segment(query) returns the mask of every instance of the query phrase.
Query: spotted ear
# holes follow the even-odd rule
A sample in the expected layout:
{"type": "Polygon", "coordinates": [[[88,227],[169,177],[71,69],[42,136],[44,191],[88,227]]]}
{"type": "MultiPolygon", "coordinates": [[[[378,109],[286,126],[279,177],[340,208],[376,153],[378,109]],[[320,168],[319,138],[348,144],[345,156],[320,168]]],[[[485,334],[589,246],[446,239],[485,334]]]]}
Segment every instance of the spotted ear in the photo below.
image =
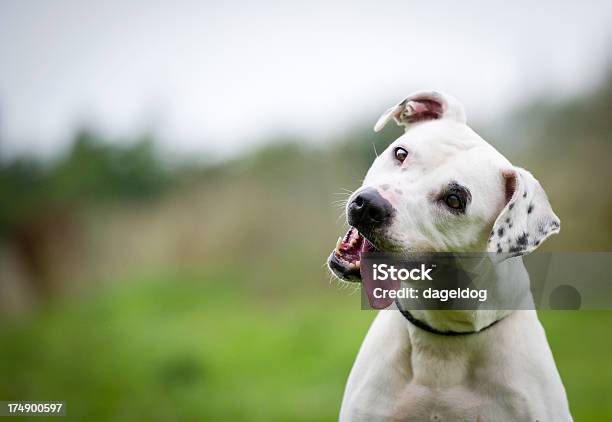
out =
{"type": "Polygon", "coordinates": [[[461,123],[466,123],[466,115],[463,107],[455,97],[435,91],[419,91],[412,94],[394,106],[385,111],[375,124],[374,131],[378,132],[383,129],[390,120],[394,119],[398,125],[403,125],[407,131],[412,124],[430,120],[449,119],[457,121],[461,123]]]}
{"type": "Polygon", "coordinates": [[[560,221],[553,211],[546,194],[541,186],[531,173],[521,168],[516,167],[502,171],[507,203],[495,221],[488,243],[488,252],[507,257],[529,254],[551,235],[560,232],[560,221]]]}

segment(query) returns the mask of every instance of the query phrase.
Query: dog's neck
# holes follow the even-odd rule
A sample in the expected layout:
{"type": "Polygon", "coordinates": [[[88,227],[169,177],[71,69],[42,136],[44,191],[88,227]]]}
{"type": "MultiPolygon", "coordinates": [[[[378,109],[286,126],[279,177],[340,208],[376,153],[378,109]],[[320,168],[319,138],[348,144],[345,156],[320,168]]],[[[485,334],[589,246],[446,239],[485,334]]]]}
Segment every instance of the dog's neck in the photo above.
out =
{"type": "Polygon", "coordinates": [[[491,295],[486,309],[478,310],[410,310],[405,300],[399,298],[397,304],[400,308],[408,311],[413,318],[430,327],[435,331],[459,333],[474,333],[483,330],[513,312],[514,309],[533,309],[533,300],[530,289],[529,277],[521,257],[514,257],[495,264],[490,275],[492,279],[487,281],[488,290],[491,295]],[[497,298],[503,298],[503,309],[498,309],[495,305],[497,298]]]}

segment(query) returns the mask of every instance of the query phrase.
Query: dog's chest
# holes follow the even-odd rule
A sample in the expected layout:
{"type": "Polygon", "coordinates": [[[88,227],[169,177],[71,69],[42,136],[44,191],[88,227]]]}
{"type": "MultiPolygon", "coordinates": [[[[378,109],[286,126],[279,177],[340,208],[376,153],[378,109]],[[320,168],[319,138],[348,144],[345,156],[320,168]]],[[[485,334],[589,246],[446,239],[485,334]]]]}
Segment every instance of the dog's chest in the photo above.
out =
{"type": "Polygon", "coordinates": [[[477,421],[536,420],[529,397],[523,390],[512,387],[522,383],[508,382],[517,371],[507,371],[505,367],[510,365],[500,351],[498,360],[484,357],[473,350],[468,350],[458,342],[436,344],[430,347],[421,347],[418,340],[407,348],[385,349],[375,353],[379,358],[370,361],[356,372],[347,391],[345,420],[354,421],[455,421],[477,421]]]}
{"type": "MultiPolygon", "coordinates": [[[[396,404],[394,417],[399,420],[412,421],[468,421],[501,420],[508,418],[508,420],[523,420],[524,415],[519,415],[515,412],[524,413],[512,405],[512,409],[502,407],[498,401],[493,398],[464,386],[459,386],[443,388],[434,388],[415,385],[409,385],[399,396],[396,404]]],[[[506,399],[512,400],[511,396],[506,396],[506,399]]]]}
{"type": "Polygon", "coordinates": [[[531,420],[525,407],[525,403],[519,394],[515,395],[506,393],[502,402],[487,394],[464,386],[457,386],[441,388],[434,388],[416,384],[408,384],[402,389],[389,393],[385,396],[363,398],[353,401],[354,418],[348,420],[432,421],[439,422],[450,421],[457,422],[466,421],[531,420]]]}
{"type": "Polygon", "coordinates": [[[441,390],[420,386],[408,386],[405,391],[400,394],[395,416],[402,420],[439,421],[475,421],[479,419],[483,402],[482,398],[463,388],[459,387],[441,390]]]}
{"type": "Polygon", "coordinates": [[[395,405],[392,407],[395,419],[409,421],[454,421],[531,420],[528,401],[523,392],[510,386],[507,381],[507,373],[494,361],[486,359],[471,359],[476,353],[460,353],[460,347],[456,346],[445,356],[436,356],[432,350],[427,353],[417,353],[414,348],[411,356],[410,377],[402,387],[398,388],[395,405]]]}

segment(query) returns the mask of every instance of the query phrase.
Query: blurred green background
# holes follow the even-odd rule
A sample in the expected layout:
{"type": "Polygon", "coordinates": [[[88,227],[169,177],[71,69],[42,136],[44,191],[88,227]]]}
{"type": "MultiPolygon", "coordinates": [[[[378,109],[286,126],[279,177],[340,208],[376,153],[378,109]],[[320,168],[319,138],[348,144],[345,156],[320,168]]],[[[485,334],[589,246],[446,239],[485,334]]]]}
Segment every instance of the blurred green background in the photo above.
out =
{"type": "MultiPolygon", "coordinates": [[[[323,263],[344,227],[342,210],[334,204],[357,186],[375,155],[400,133],[394,127],[376,135],[368,128],[378,115],[374,111],[364,126],[351,129],[326,146],[311,146],[287,135],[273,140],[254,152],[212,163],[162,159],[152,135],[124,142],[112,142],[89,128],[78,132],[66,153],[49,161],[23,157],[2,161],[0,171],[0,395],[3,400],[66,400],[70,420],[141,420],[326,421],[336,419],[344,384],[359,346],[375,313],[361,310],[357,288],[331,281],[323,263]]],[[[543,184],[562,223],[562,232],[544,245],[547,250],[580,251],[608,251],[612,249],[612,169],[612,80],[611,76],[583,95],[562,101],[536,99],[494,125],[472,125],[514,163],[530,169],[543,184]]],[[[572,411],[577,421],[612,420],[610,347],[611,311],[546,312],[541,317],[569,396],[572,411]]]]}

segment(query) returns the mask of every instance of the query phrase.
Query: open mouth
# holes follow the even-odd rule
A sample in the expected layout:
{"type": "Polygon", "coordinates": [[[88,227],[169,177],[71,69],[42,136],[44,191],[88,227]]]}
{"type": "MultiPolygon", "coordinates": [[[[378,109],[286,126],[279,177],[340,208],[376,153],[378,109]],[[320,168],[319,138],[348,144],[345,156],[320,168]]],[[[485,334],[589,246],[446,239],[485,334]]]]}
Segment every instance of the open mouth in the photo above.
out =
{"type": "Polygon", "coordinates": [[[339,238],[336,247],[328,259],[329,266],[339,277],[347,281],[361,281],[360,269],[361,267],[361,257],[363,253],[377,251],[374,245],[358,232],[357,228],[351,227],[343,238],[339,238]]]}

